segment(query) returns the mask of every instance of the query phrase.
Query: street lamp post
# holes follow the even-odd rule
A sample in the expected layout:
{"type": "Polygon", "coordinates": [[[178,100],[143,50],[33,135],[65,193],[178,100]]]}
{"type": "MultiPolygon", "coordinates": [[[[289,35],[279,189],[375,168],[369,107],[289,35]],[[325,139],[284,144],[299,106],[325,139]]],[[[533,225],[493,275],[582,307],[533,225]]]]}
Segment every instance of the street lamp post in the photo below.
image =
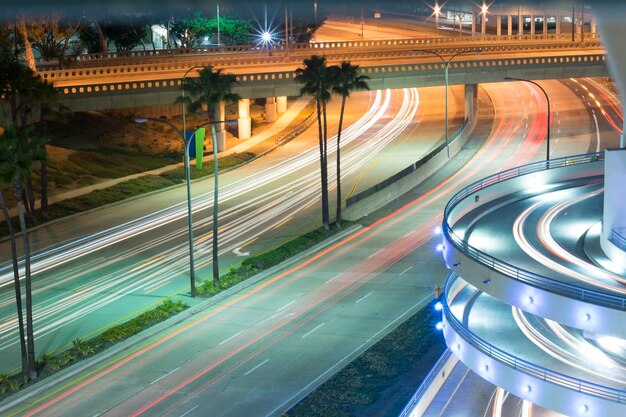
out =
{"type": "Polygon", "coordinates": [[[448,94],[449,78],[448,73],[449,65],[454,58],[460,55],[467,53],[480,53],[480,50],[466,50],[460,51],[450,57],[446,60],[443,55],[437,52],[430,50],[424,50],[418,49],[414,52],[430,53],[436,55],[444,64],[445,86],[445,145],[447,153],[447,157],[450,158],[448,139],[448,94]]]}
{"type": "Polygon", "coordinates": [[[546,144],[546,161],[549,162],[550,160],[550,127],[551,119],[550,102],[549,97],[546,91],[538,83],[531,80],[519,78],[511,77],[505,77],[504,79],[507,81],[518,81],[527,82],[532,84],[536,86],[542,91],[545,96],[547,103],[547,121],[546,144]]]}
{"type": "Polygon", "coordinates": [[[175,126],[171,123],[163,119],[145,118],[137,118],[134,120],[138,123],[144,123],[148,121],[155,122],[167,125],[175,131],[182,139],[184,147],[184,168],[186,181],[188,221],[188,235],[190,270],[190,284],[191,288],[190,292],[192,297],[196,297],[195,276],[194,247],[191,195],[190,182],[190,174],[189,147],[191,142],[191,137],[188,137],[175,126]]]}
{"type": "MultiPolygon", "coordinates": [[[[189,255],[190,261],[190,274],[191,296],[196,297],[194,254],[194,244],[192,218],[191,193],[190,186],[190,165],[189,148],[191,143],[191,139],[199,129],[209,124],[211,125],[214,161],[214,199],[213,222],[213,252],[217,255],[218,243],[218,167],[217,145],[214,124],[226,122],[223,120],[205,122],[196,127],[192,135],[187,137],[175,126],[171,123],[163,119],[145,118],[136,118],[135,122],[140,123],[144,123],[148,121],[165,124],[172,128],[183,140],[184,148],[184,166],[186,182],[187,196],[188,222],[189,255]]],[[[217,261],[217,256],[214,256],[213,269],[214,277],[219,275],[219,269],[217,261]]]]}

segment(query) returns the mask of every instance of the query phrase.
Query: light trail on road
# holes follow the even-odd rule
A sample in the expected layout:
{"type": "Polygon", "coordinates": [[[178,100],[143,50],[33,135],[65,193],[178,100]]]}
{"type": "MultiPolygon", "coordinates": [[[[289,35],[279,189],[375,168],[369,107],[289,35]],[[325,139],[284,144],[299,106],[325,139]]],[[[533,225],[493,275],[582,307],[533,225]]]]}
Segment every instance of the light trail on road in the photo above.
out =
{"type": "MultiPolygon", "coordinates": [[[[107,267],[114,267],[122,261],[131,263],[115,274],[109,273],[81,283],[70,293],[66,292],[56,295],[46,303],[36,303],[34,311],[36,337],[40,338],[134,292],[141,291],[153,291],[185,273],[187,267],[186,254],[187,246],[181,239],[186,231],[179,229],[170,229],[154,240],[145,242],[97,266],[80,269],[58,281],[39,282],[34,291],[34,297],[64,285],[69,285],[107,267]],[[159,250],[150,264],[145,264],[143,253],[159,250]]],[[[225,207],[220,214],[222,221],[220,255],[237,250],[241,243],[242,235],[249,242],[281,224],[287,216],[296,216],[318,200],[319,176],[316,170],[318,151],[315,145],[302,152],[224,186],[221,190],[220,206],[225,207]],[[293,179],[293,172],[303,173],[293,179]]],[[[349,149],[344,152],[344,172],[347,177],[356,172],[382,149],[396,139],[413,123],[419,104],[417,89],[407,89],[400,92],[401,105],[390,116],[391,91],[378,91],[366,113],[355,123],[344,129],[341,146],[349,149]]],[[[145,233],[184,219],[186,215],[185,203],[180,204],[82,239],[54,250],[35,255],[32,268],[34,277],[69,263],[83,263],[82,258],[128,239],[139,238],[145,233]]],[[[202,211],[212,211],[212,193],[208,192],[194,198],[196,244],[197,268],[210,265],[210,248],[212,219],[202,219],[202,211]]],[[[0,349],[16,345],[16,316],[0,323],[0,349]]],[[[8,293],[0,301],[0,307],[11,308],[13,301],[12,294],[8,293]]],[[[0,280],[11,286],[12,276],[8,265],[0,280]]],[[[329,163],[329,184],[334,185],[334,163],[329,163]]],[[[329,157],[334,153],[336,135],[329,139],[329,157]]]]}

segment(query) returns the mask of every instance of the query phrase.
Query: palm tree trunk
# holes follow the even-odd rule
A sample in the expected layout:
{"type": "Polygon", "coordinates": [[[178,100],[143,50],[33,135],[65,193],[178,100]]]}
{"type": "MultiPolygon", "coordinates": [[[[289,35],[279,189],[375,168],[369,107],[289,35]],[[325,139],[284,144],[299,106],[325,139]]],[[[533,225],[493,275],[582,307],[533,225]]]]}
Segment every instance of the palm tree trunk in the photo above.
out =
{"type": "MultiPolygon", "coordinates": [[[[46,147],[44,143],[41,147],[41,151],[44,158],[41,161],[40,186],[41,200],[40,198],[41,212],[42,216],[44,220],[47,220],[49,216],[48,213],[48,196],[47,163],[46,147]]],[[[44,132],[44,137],[47,137],[47,118],[44,118],[43,122],[44,132]]]]}
{"type": "Polygon", "coordinates": [[[328,185],[328,174],[327,163],[328,159],[327,148],[327,122],[326,103],[324,100],[322,104],[323,114],[324,133],[323,142],[323,157],[322,180],[322,199],[323,221],[324,228],[329,231],[329,222],[330,224],[329,215],[329,208],[328,185]]]}
{"type": "Polygon", "coordinates": [[[14,187],[16,196],[21,229],[24,249],[25,283],[26,316],[27,354],[27,359],[28,375],[31,380],[37,379],[37,373],[35,360],[35,355],[34,336],[33,325],[31,280],[30,259],[30,251],[28,235],[28,230],[26,224],[24,213],[24,208],[19,196],[22,192],[21,185],[14,187]]]}
{"type": "Polygon", "coordinates": [[[27,212],[30,220],[34,223],[35,221],[35,201],[34,188],[32,179],[32,175],[28,175],[27,179],[26,196],[28,204],[28,208],[27,212]]]}
{"type": "Polygon", "coordinates": [[[317,96],[316,100],[318,119],[318,125],[320,160],[321,189],[322,209],[322,222],[324,227],[328,230],[328,217],[325,215],[327,211],[323,205],[328,203],[327,196],[327,187],[325,186],[326,178],[325,174],[326,172],[326,167],[324,147],[323,124],[323,115],[321,107],[321,98],[317,96]]]}
{"type": "Polygon", "coordinates": [[[336,178],[337,188],[336,192],[337,196],[336,209],[336,219],[335,223],[339,229],[341,226],[341,221],[342,217],[341,206],[342,201],[341,184],[340,156],[340,143],[342,130],[342,126],[346,99],[347,95],[342,95],[342,101],[338,129],[336,149],[336,178]]]}
{"type": "Polygon", "coordinates": [[[19,277],[19,270],[16,246],[16,239],[12,221],[8,211],[4,197],[0,191],[0,208],[2,211],[8,228],[10,240],[13,271],[14,278],[15,296],[18,321],[22,364],[22,373],[27,376],[28,366],[25,334],[24,331],[24,327],[22,305],[21,287],[19,277]]]}

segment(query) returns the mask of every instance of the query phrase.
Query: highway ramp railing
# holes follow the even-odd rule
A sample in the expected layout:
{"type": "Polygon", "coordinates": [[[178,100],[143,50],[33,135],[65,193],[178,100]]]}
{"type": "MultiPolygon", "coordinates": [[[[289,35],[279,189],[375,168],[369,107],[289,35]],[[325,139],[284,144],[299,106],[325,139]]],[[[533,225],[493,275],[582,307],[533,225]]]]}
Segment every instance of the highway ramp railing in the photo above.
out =
{"type": "Polygon", "coordinates": [[[509,179],[545,170],[590,163],[604,160],[604,153],[600,152],[553,159],[549,161],[541,161],[503,171],[484,178],[462,189],[452,197],[445,207],[442,225],[442,231],[447,241],[451,242],[457,250],[479,263],[508,277],[545,290],[574,299],[620,310],[626,310],[626,298],[590,289],[559,281],[528,271],[498,259],[469,245],[464,239],[456,234],[453,228],[449,223],[449,217],[454,208],[464,199],[485,188],[509,179]]]}
{"type": "Polygon", "coordinates": [[[417,405],[444,368],[452,355],[452,351],[449,348],[445,350],[436,363],[422,382],[401,413],[398,417],[409,417],[417,405]]]}
{"type": "MultiPolygon", "coordinates": [[[[419,160],[382,181],[369,188],[358,193],[346,199],[346,208],[380,191],[415,171],[433,158],[445,148],[445,143],[441,143],[426,155],[419,160]]],[[[458,129],[451,135],[449,137],[448,143],[452,142],[466,127],[469,119],[467,117],[458,129]]]]}
{"type": "Polygon", "coordinates": [[[488,356],[498,362],[525,374],[559,386],[596,397],[622,404],[626,403],[626,391],[604,386],[566,375],[529,362],[494,346],[480,338],[464,326],[451,311],[448,302],[448,293],[458,278],[458,274],[450,274],[446,282],[442,304],[444,317],[457,335],[483,354],[488,356]]]}

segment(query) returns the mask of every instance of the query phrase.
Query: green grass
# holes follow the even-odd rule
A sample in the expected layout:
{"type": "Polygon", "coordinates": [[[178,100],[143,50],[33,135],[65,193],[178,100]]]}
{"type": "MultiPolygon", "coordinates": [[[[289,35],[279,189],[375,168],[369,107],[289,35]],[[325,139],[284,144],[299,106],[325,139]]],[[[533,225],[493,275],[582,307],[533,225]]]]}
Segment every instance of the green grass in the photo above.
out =
{"type": "MultiPolygon", "coordinates": [[[[104,189],[94,191],[74,198],[63,200],[49,206],[49,220],[54,220],[127,199],[178,184],[184,181],[184,167],[166,171],[159,175],[147,175],[126,181],[120,183],[104,189]]],[[[239,154],[235,154],[219,159],[219,171],[230,169],[254,158],[254,154],[247,152],[239,154]]],[[[203,170],[197,171],[193,165],[190,172],[192,179],[200,178],[213,174],[213,162],[203,164],[203,170]]],[[[0,237],[9,235],[7,226],[4,221],[0,226],[0,237]]],[[[13,223],[16,231],[19,230],[18,218],[13,218],[13,223]]],[[[38,208],[35,213],[36,218],[41,218],[41,212],[38,208]]],[[[29,227],[35,226],[37,223],[28,222],[29,227]]]]}
{"type": "MultiPolygon", "coordinates": [[[[149,310],[126,322],[112,327],[88,340],[75,339],[72,343],[72,347],[57,354],[45,353],[39,357],[37,361],[38,381],[70,366],[78,361],[94,355],[126,339],[187,309],[189,306],[180,300],[176,302],[166,299],[154,309],[149,310]]],[[[0,374],[0,400],[30,385],[28,378],[21,374],[10,376],[6,374],[0,374]]]]}
{"type": "Polygon", "coordinates": [[[369,415],[398,415],[420,383],[427,375],[445,349],[445,343],[442,333],[434,328],[436,322],[440,320],[441,313],[434,310],[433,302],[422,309],[350,363],[286,413],[285,417],[345,417],[369,415]]]}

